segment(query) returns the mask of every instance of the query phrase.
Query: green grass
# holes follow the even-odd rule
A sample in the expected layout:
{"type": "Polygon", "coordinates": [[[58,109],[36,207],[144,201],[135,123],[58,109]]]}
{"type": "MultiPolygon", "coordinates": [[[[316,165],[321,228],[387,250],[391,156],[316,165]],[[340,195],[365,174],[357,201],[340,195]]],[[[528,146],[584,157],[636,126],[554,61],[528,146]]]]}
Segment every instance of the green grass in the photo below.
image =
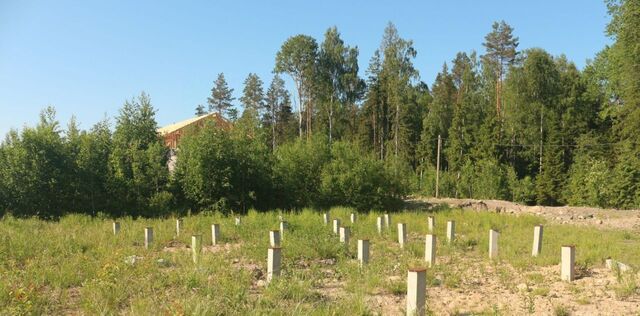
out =
{"type": "MultiPolygon", "coordinates": [[[[413,211],[392,214],[392,227],[381,235],[377,232],[375,222],[380,213],[359,214],[356,225],[348,223],[351,209],[333,208],[330,216],[352,227],[351,243],[347,248],[339,243],[330,226],[323,226],[321,213],[307,210],[296,213],[250,213],[243,217],[241,227],[235,227],[234,216],[225,217],[218,214],[203,214],[184,218],[181,236],[175,237],[175,219],[143,219],[121,218],[121,234],[112,235],[111,220],[78,215],[69,215],[56,222],[6,217],[0,221],[0,314],[56,314],[73,313],[96,314],[183,314],[206,315],[239,314],[359,315],[376,314],[366,305],[366,298],[377,293],[402,296],[406,290],[406,272],[409,267],[424,266],[424,236],[427,232],[427,215],[435,215],[438,260],[449,260],[447,265],[438,264],[428,271],[428,286],[460,287],[463,282],[463,271],[470,268],[469,260],[459,260],[462,256],[488,262],[488,232],[491,227],[500,230],[499,257],[493,264],[506,287],[514,287],[512,273],[501,263],[507,263],[525,273],[529,267],[559,264],[561,244],[576,244],[578,264],[588,267],[602,264],[605,258],[611,257],[636,267],[640,266],[640,236],[628,232],[549,224],[535,216],[511,216],[492,213],[444,209],[436,213],[413,211]],[[269,230],[278,228],[278,215],[283,215],[290,224],[282,239],[283,276],[266,287],[257,286],[256,273],[265,274],[269,230]],[[204,252],[199,263],[194,265],[189,251],[166,252],[162,249],[169,244],[190,245],[191,234],[203,234],[203,246],[211,245],[211,223],[220,223],[224,252],[204,252]],[[361,270],[356,261],[356,239],[369,238],[371,242],[371,262],[361,270]],[[542,254],[536,258],[531,257],[533,226],[545,223],[542,254]],[[402,250],[397,245],[397,223],[407,223],[410,243],[402,250]],[[457,238],[452,245],[447,244],[445,234],[446,220],[455,220],[457,238]],[[147,226],[154,227],[154,242],[148,250],[143,247],[143,229],[147,226]],[[125,259],[131,256],[141,257],[134,265],[125,259]],[[253,272],[250,266],[259,267],[253,272]]],[[[533,290],[531,296],[547,296],[543,275],[531,273],[525,277],[533,290]]],[[[638,292],[635,279],[624,279],[614,289],[621,299],[638,292]]]]}

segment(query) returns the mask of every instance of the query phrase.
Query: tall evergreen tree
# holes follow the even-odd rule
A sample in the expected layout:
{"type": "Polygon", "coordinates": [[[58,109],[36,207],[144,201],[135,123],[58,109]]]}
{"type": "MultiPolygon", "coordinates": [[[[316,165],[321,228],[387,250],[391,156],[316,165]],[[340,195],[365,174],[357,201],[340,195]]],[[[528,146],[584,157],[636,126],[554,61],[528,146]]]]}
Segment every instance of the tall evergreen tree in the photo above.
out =
{"type": "Polygon", "coordinates": [[[261,79],[254,73],[250,73],[244,82],[243,96],[240,99],[244,109],[243,117],[246,114],[258,118],[263,110],[264,108],[264,98],[263,83],[261,79]]]}
{"type": "Polygon", "coordinates": [[[406,116],[412,114],[407,111],[408,100],[406,98],[411,87],[412,80],[418,79],[418,72],[414,67],[412,61],[415,57],[417,53],[413,46],[413,41],[402,39],[393,23],[389,23],[385,29],[380,49],[383,54],[383,60],[380,74],[386,94],[387,101],[391,117],[390,121],[393,153],[396,158],[400,155],[401,146],[406,148],[408,135],[406,128],[405,120],[406,116]]]}
{"type": "Polygon", "coordinates": [[[483,45],[486,49],[486,54],[482,56],[484,64],[494,76],[495,88],[496,114],[499,118],[502,114],[502,83],[507,67],[513,64],[518,53],[516,50],[519,44],[519,38],[513,36],[513,28],[504,21],[493,23],[491,32],[485,36],[485,41],[483,45]]]}
{"type": "MultiPolygon", "coordinates": [[[[457,93],[453,78],[445,62],[442,68],[441,72],[437,74],[435,81],[431,90],[432,91],[433,99],[429,107],[424,120],[419,149],[419,153],[424,164],[436,167],[437,138],[440,136],[444,139],[448,138],[457,93]]],[[[442,159],[441,163],[442,167],[446,165],[446,160],[442,159]]]]}
{"type": "Polygon", "coordinates": [[[619,107],[619,118],[615,128],[620,137],[626,139],[633,139],[637,137],[637,132],[640,128],[640,50],[639,46],[640,40],[640,0],[607,0],[607,5],[612,18],[607,27],[607,33],[615,41],[608,53],[609,64],[608,77],[613,84],[619,107]]]}
{"type": "Polygon", "coordinates": [[[207,112],[202,104],[200,104],[196,107],[195,111],[195,115],[197,116],[201,116],[207,114],[207,112]]]}
{"type": "Polygon", "coordinates": [[[376,50],[370,61],[367,71],[367,84],[368,88],[366,94],[362,110],[360,112],[360,123],[359,128],[360,142],[364,144],[364,147],[369,148],[378,153],[377,155],[380,159],[384,159],[384,144],[387,132],[385,121],[387,117],[386,112],[386,107],[384,93],[382,86],[380,75],[382,64],[380,51],[376,50]]]}
{"type": "Polygon", "coordinates": [[[284,138],[286,129],[290,124],[291,114],[291,110],[289,94],[285,87],[284,81],[276,74],[273,78],[266,94],[265,101],[265,113],[263,117],[264,126],[270,129],[271,148],[274,152],[277,146],[277,145],[285,140],[284,138]]]}
{"type": "Polygon", "coordinates": [[[217,77],[211,90],[211,97],[208,98],[209,112],[215,112],[221,116],[224,114],[230,114],[229,110],[231,109],[232,105],[232,101],[235,99],[232,95],[234,89],[229,88],[223,73],[219,73],[217,77]]]}
{"type": "Polygon", "coordinates": [[[119,205],[119,212],[137,215],[144,215],[149,216],[154,214],[154,210],[150,203],[156,198],[166,194],[165,187],[168,180],[168,170],[166,164],[166,150],[157,133],[157,123],[155,119],[155,110],[148,95],[143,92],[138,98],[125,102],[116,120],[116,125],[113,137],[113,149],[109,157],[109,169],[110,189],[119,205]]]}
{"type": "Polygon", "coordinates": [[[403,39],[399,35],[395,25],[389,23],[385,29],[380,47],[371,59],[368,71],[368,91],[365,97],[364,109],[361,117],[361,130],[360,135],[372,140],[372,147],[376,149],[380,158],[392,157],[412,160],[414,144],[417,140],[410,129],[415,119],[421,117],[422,113],[416,105],[417,93],[413,83],[419,78],[418,71],[414,68],[412,60],[417,55],[412,41],[403,39]]]}

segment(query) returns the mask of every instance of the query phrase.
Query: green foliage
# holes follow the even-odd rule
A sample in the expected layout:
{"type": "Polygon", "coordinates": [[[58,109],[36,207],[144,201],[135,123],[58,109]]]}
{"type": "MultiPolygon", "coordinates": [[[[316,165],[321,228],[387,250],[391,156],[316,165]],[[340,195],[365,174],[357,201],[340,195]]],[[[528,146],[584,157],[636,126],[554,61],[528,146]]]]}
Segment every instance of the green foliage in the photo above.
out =
{"type": "Polygon", "coordinates": [[[263,82],[256,74],[250,73],[245,80],[244,84],[243,95],[240,99],[244,108],[244,112],[243,115],[251,115],[257,118],[260,114],[264,107],[264,101],[263,82]]]}
{"type": "Polygon", "coordinates": [[[526,204],[533,204],[535,201],[536,192],[535,191],[535,184],[533,180],[530,176],[526,176],[521,179],[518,178],[515,172],[511,167],[507,171],[507,179],[511,193],[511,201],[518,202],[526,204]]]}
{"type": "Polygon", "coordinates": [[[290,93],[286,90],[284,81],[276,74],[273,78],[265,96],[265,112],[262,118],[263,123],[263,127],[270,139],[270,147],[273,152],[278,145],[284,143],[286,140],[295,138],[295,124],[293,121],[293,115],[291,106],[290,93]]]}
{"type": "MultiPolygon", "coordinates": [[[[535,216],[514,216],[485,212],[470,212],[457,209],[434,212],[406,211],[392,214],[393,222],[406,223],[410,233],[409,242],[403,250],[398,247],[393,228],[377,234],[375,222],[382,212],[358,213],[358,220],[352,226],[352,240],[349,246],[341,245],[329,226],[323,226],[320,214],[310,208],[295,212],[248,212],[239,227],[234,226],[235,215],[207,214],[185,216],[180,236],[175,235],[175,218],[149,219],[118,218],[122,230],[115,237],[111,231],[111,221],[86,215],[65,215],[57,221],[44,221],[33,218],[19,219],[9,216],[0,219],[0,255],[0,309],[5,314],[170,314],[178,311],[187,314],[293,314],[297,315],[372,314],[378,312],[381,305],[371,305],[371,298],[402,294],[406,289],[406,270],[423,263],[424,235],[427,231],[426,215],[435,217],[435,235],[444,237],[447,220],[456,220],[459,243],[450,247],[444,238],[437,238],[438,261],[435,266],[427,270],[427,284],[433,291],[457,288],[464,292],[481,290],[484,285],[465,281],[481,275],[504,282],[496,289],[510,291],[520,282],[535,283],[537,289],[529,295],[545,295],[544,283],[552,290],[564,287],[553,267],[559,264],[558,248],[567,243],[577,244],[579,266],[591,261],[596,268],[605,257],[611,256],[633,266],[640,264],[638,253],[640,239],[636,234],[615,230],[603,230],[590,227],[557,225],[535,216]],[[277,226],[279,214],[284,216],[290,225],[283,238],[282,276],[266,286],[258,285],[265,280],[266,264],[267,232],[277,226]],[[208,233],[212,222],[221,223],[223,244],[214,247],[207,243],[199,264],[193,265],[189,247],[191,235],[208,233]],[[490,227],[499,229],[505,238],[500,238],[500,261],[488,263],[486,246],[490,227]],[[360,268],[355,260],[356,248],[355,239],[368,238],[373,246],[370,261],[366,268],[360,268]],[[530,254],[532,225],[545,224],[545,242],[541,256],[534,258],[530,254]],[[154,242],[148,251],[141,245],[143,228],[154,227],[154,242]],[[130,258],[137,256],[134,264],[130,258]]],[[[634,300],[638,296],[637,278],[627,273],[618,281],[598,288],[612,291],[620,299],[634,300]]],[[[328,210],[331,217],[346,221],[354,209],[341,207],[328,210]]],[[[590,293],[592,283],[578,282],[569,289],[590,293]]],[[[436,313],[449,311],[459,306],[431,304],[436,313]]],[[[385,307],[403,307],[405,302],[401,298],[383,303],[385,307]]],[[[525,296],[513,305],[530,302],[525,296]]],[[[568,309],[575,306],[575,302],[568,302],[568,309]]],[[[602,280],[607,276],[594,276],[602,280]]]]}
{"type": "Polygon", "coordinates": [[[317,205],[322,180],[321,177],[323,167],[330,160],[330,154],[329,147],[324,138],[317,137],[309,141],[300,140],[278,147],[274,155],[275,160],[274,169],[274,175],[277,180],[277,184],[283,195],[281,198],[284,203],[284,206],[298,208],[306,206],[313,206],[317,205]]]}
{"type": "Polygon", "coordinates": [[[311,124],[313,109],[311,101],[314,88],[314,79],[316,76],[316,66],[318,51],[318,46],[316,40],[309,36],[305,35],[297,35],[287,39],[276,56],[274,72],[279,73],[287,73],[293,80],[297,90],[299,106],[298,121],[299,136],[303,137],[303,119],[305,122],[306,132],[309,137],[311,134],[311,124]]]}
{"type": "Polygon", "coordinates": [[[245,212],[250,208],[263,208],[269,205],[267,197],[272,186],[270,175],[270,158],[266,147],[258,135],[246,133],[252,129],[239,127],[232,132],[219,128],[212,122],[208,122],[205,126],[185,137],[181,143],[175,175],[183,190],[186,197],[202,208],[216,208],[226,212],[232,211],[245,212]]]}
{"type": "MultiPolygon", "coordinates": [[[[208,98],[209,111],[227,115],[232,124],[221,129],[208,126],[182,138],[177,171],[172,176],[166,167],[168,152],[158,135],[155,111],[147,94],[125,102],[115,120],[113,132],[107,118],[83,132],[73,118],[65,131],[60,128],[52,108],[44,110],[37,126],[9,132],[0,147],[0,214],[56,218],[68,212],[94,214],[149,216],[203,209],[244,212],[249,209],[321,207],[342,204],[362,209],[390,208],[413,189],[429,195],[435,194],[438,136],[441,140],[439,195],[458,198],[507,199],[528,204],[560,205],[564,203],[636,209],[640,203],[640,146],[636,138],[640,125],[640,62],[638,50],[640,24],[638,0],[607,0],[611,21],[606,30],[613,41],[581,70],[563,55],[553,56],[540,47],[518,52],[519,39],[511,26],[503,21],[495,22],[484,40],[485,54],[458,52],[450,64],[445,63],[431,86],[421,81],[412,60],[417,56],[412,40],[401,37],[393,22],[386,25],[380,45],[370,60],[366,83],[359,77],[358,48],[345,43],[336,27],[328,28],[320,45],[313,37],[301,34],[287,38],[276,55],[273,80],[265,93],[261,79],[254,73],[248,74],[240,100],[245,110],[240,117],[233,105],[233,92],[220,72],[208,98]],[[297,91],[295,98],[290,95],[280,73],[289,74],[297,91]]],[[[195,115],[206,114],[205,107],[199,104],[195,115]]]]}
{"type": "Polygon", "coordinates": [[[568,203],[572,205],[581,205],[607,207],[610,202],[611,188],[608,186],[611,181],[607,161],[602,160],[589,157],[579,156],[571,167],[569,182],[567,187],[568,203]]]}
{"type": "Polygon", "coordinates": [[[490,159],[482,159],[477,162],[475,166],[474,185],[474,192],[473,197],[480,199],[507,199],[509,194],[508,178],[504,169],[496,160],[490,159]]]}
{"type": "Polygon", "coordinates": [[[3,207],[15,215],[26,216],[56,217],[62,215],[69,205],[64,197],[68,197],[73,193],[68,191],[67,184],[72,180],[70,172],[72,169],[71,162],[65,150],[64,141],[60,134],[59,126],[55,118],[55,110],[50,107],[43,111],[40,116],[40,123],[34,128],[24,128],[20,134],[15,131],[11,131],[2,145],[0,157],[3,167],[1,171],[2,175],[3,201],[3,207]]]}
{"type": "Polygon", "coordinates": [[[231,113],[236,113],[229,110],[234,110],[231,103],[235,98],[231,95],[235,89],[229,88],[223,73],[219,73],[217,77],[211,90],[211,95],[208,99],[209,112],[216,112],[220,115],[225,114],[232,116],[231,113]]]}
{"type": "Polygon", "coordinates": [[[331,160],[322,170],[321,192],[326,203],[330,205],[342,205],[351,206],[359,210],[382,209],[396,209],[402,202],[401,198],[406,194],[407,185],[401,182],[407,176],[395,166],[387,165],[382,161],[376,159],[365,153],[360,149],[352,144],[344,142],[337,142],[331,146],[331,160]]]}
{"type": "Polygon", "coordinates": [[[117,198],[114,203],[114,207],[118,209],[117,214],[128,214],[150,216],[155,215],[155,211],[149,207],[149,200],[156,194],[165,190],[168,180],[168,171],[166,164],[167,150],[161,142],[157,132],[157,124],[155,120],[155,110],[151,104],[150,99],[146,94],[142,93],[138,99],[125,102],[116,121],[116,127],[113,136],[113,147],[109,157],[109,180],[110,190],[117,198]]]}
{"type": "Polygon", "coordinates": [[[640,153],[632,149],[630,145],[626,145],[619,156],[619,160],[616,164],[613,170],[613,195],[610,201],[615,207],[630,209],[637,208],[640,204],[640,153]]]}
{"type": "Polygon", "coordinates": [[[364,90],[364,81],[358,77],[358,64],[357,59],[359,52],[357,47],[353,48],[345,45],[336,27],[332,27],[327,30],[318,55],[316,81],[315,89],[317,97],[320,101],[322,109],[318,116],[321,128],[329,138],[330,143],[334,138],[339,139],[346,133],[351,122],[343,118],[348,117],[350,111],[355,108],[355,102],[360,99],[364,90]]]}

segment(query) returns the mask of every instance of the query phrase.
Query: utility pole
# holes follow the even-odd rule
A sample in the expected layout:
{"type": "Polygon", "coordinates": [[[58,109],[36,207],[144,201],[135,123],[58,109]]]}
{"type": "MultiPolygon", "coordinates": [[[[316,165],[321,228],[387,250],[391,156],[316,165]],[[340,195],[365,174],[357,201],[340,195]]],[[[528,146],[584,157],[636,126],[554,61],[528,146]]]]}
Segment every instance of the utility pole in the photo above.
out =
{"type": "Polygon", "coordinates": [[[543,160],[543,135],[544,137],[543,130],[543,122],[544,106],[541,105],[540,118],[540,141],[539,160],[539,172],[540,176],[542,174],[543,160]]]}
{"type": "Polygon", "coordinates": [[[438,135],[437,152],[437,157],[436,176],[436,182],[435,197],[438,198],[439,196],[439,181],[440,161],[441,141],[441,135],[438,135]]]}

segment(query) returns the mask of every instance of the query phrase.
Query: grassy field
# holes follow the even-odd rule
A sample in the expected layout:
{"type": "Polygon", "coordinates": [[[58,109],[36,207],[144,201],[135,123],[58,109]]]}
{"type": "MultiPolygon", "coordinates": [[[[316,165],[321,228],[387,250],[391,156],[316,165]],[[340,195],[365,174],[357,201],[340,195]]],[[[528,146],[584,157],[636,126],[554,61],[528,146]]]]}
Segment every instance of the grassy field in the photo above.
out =
{"type": "MultiPolygon", "coordinates": [[[[242,218],[242,224],[235,227],[234,218],[214,214],[185,217],[181,234],[176,236],[175,219],[143,219],[121,218],[121,233],[114,237],[111,220],[71,214],[55,222],[6,217],[0,221],[0,314],[178,314],[213,315],[246,314],[354,315],[385,313],[375,299],[385,302],[395,297],[394,308],[403,309],[406,286],[406,272],[409,268],[424,266],[424,236],[427,232],[427,215],[435,215],[438,264],[427,272],[428,290],[467,288],[468,275],[463,271],[479,267],[481,276],[486,266],[493,271],[505,289],[516,291],[516,276],[527,275],[531,284],[542,283],[545,276],[533,272],[559,264],[561,244],[575,244],[577,264],[582,271],[602,267],[606,257],[611,257],[635,267],[640,266],[640,235],[626,231],[608,231],[585,227],[546,224],[543,219],[531,216],[512,216],[493,213],[443,209],[433,213],[413,211],[392,214],[392,227],[379,236],[375,223],[380,213],[359,214],[355,224],[348,223],[351,209],[335,208],[330,211],[331,218],[340,218],[343,224],[351,226],[351,243],[345,248],[332,232],[331,225],[323,225],[321,213],[308,210],[295,213],[250,213],[242,218]],[[282,241],[283,275],[268,285],[264,285],[269,230],[278,228],[280,214],[290,223],[282,241]],[[357,239],[368,238],[371,242],[371,262],[362,270],[355,259],[357,239]],[[488,232],[492,227],[501,231],[499,258],[493,262],[488,259],[488,232]],[[542,256],[531,258],[533,226],[545,223],[542,256]],[[189,248],[192,234],[202,234],[205,250],[199,263],[193,264],[189,248]],[[397,245],[396,223],[407,223],[409,243],[403,250],[397,245]],[[446,220],[456,220],[457,241],[449,246],[445,239],[446,220]],[[211,223],[221,223],[222,245],[211,246],[211,223]],[[146,226],[154,227],[154,242],[148,250],[143,247],[143,231],[146,226]]],[[[619,301],[638,296],[635,279],[618,278],[619,283],[611,285],[619,301]]],[[[512,314],[497,303],[475,313],[512,314]]],[[[552,288],[537,285],[530,296],[547,297],[552,288]]],[[[597,304],[597,297],[585,302],[577,289],[574,304],[597,304]]],[[[441,314],[431,303],[439,298],[428,296],[428,306],[433,313],[441,314]]],[[[562,314],[564,306],[556,306],[555,314],[562,314]]],[[[529,305],[522,309],[535,312],[529,305]]]]}

